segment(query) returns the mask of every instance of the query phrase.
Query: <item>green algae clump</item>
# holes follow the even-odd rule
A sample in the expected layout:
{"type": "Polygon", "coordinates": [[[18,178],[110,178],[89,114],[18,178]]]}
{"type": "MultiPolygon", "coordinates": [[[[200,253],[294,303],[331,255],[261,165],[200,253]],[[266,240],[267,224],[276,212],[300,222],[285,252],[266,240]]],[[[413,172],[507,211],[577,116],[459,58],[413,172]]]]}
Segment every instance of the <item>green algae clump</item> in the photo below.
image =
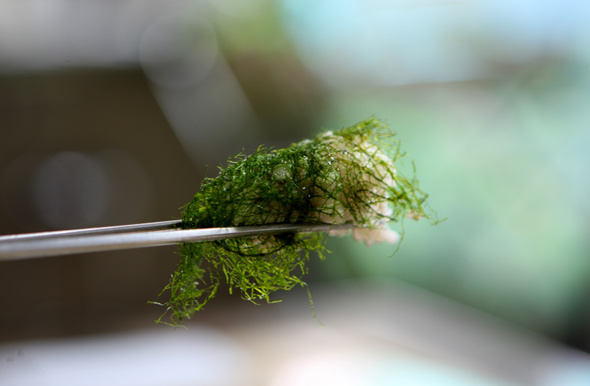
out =
{"type": "MultiPolygon", "coordinates": [[[[402,222],[405,218],[418,219],[429,216],[424,212],[427,195],[418,188],[417,180],[405,178],[397,172],[395,164],[402,156],[399,143],[384,123],[375,118],[371,118],[335,132],[327,131],[284,149],[259,148],[255,153],[247,156],[239,155],[229,161],[226,168],[221,168],[218,177],[205,179],[196,195],[183,209],[182,228],[230,227],[289,223],[319,224],[353,224],[352,237],[370,246],[375,242],[397,243],[399,234],[388,227],[389,222],[402,222]]],[[[271,302],[270,296],[273,292],[306,285],[302,278],[307,272],[306,264],[313,250],[321,259],[325,258],[324,239],[321,233],[284,233],[197,243],[181,244],[179,266],[163,292],[170,291],[170,298],[164,305],[168,309],[158,321],[162,322],[165,315],[170,314],[171,324],[175,325],[202,308],[215,295],[220,283],[224,278],[231,291],[238,290],[244,299],[254,302],[261,300],[271,302]]],[[[328,234],[343,236],[351,231],[331,230],[328,234]]]]}

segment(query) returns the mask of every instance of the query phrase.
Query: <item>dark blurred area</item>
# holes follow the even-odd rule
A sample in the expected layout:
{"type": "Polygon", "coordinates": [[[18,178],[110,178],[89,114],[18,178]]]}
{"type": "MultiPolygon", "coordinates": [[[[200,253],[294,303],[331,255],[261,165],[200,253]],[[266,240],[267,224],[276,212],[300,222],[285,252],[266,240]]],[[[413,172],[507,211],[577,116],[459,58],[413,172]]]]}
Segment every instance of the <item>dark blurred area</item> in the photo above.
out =
{"type": "MultiPolygon", "coordinates": [[[[151,93],[145,76],[138,70],[79,70],[73,71],[55,71],[31,74],[5,75],[0,80],[2,97],[0,118],[3,127],[1,159],[2,169],[0,230],[4,234],[90,227],[178,218],[178,210],[197,187],[203,171],[194,168],[173,134],[151,93]]],[[[93,331],[108,322],[108,318],[127,315],[142,309],[155,281],[165,285],[170,270],[174,267],[174,249],[163,248],[81,256],[3,263],[0,273],[4,306],[1,333],[3,340],[59,335],[93,331]]]]}
{"type": "Polygon", "coordinates": [[[203,179],[236,154],[253,152],[260,144],[283,147],[326,128],[339,129],[373,115],[388,122],[410,157],[399,169],[411,175],[414,159],[422,189],[431,195],[430,204],[447,221],[440,224],[405,222],[405,239],[395,257],[391,246],[366,247],[347,239],[328,239],[328,260],[312,259],[308,281],[320,323],[313,317],[305,289],[277,295],[284,303],[254,306],[223,290],[207,309],[188,322],[186,331],[153,324],[164,309],[147,302],[156,300],[177,264],[175,246],[0,263],[0,383],[9,385],[54,384],[321,385],[590,385],[590,247],[588,240],[590,204],[590,111],[587,107],[590,82],[590,6],[575,2],[322,1],[275,0],[171,1],[36,1],[0,2],[0,235],[179,219],[181,207],[191,199],[203,179]],[[104,378],[84,379],[98,365],[105,367],[104,378]],[[168,376],[145,377],[155,366],[169,372],[168,376]]]}

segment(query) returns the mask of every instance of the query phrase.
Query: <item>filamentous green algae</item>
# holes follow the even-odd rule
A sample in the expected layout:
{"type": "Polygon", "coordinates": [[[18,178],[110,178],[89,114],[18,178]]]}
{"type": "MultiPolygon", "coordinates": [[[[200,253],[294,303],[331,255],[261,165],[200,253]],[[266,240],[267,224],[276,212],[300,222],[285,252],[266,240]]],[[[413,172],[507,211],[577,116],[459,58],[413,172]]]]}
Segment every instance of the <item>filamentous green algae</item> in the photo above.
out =
{"type": "MultiPolygon", "coordinates": [[[[400,149],[400,143],[381,120],[371,118],[339,131],[327,131],[283,149],[272,149],[261,146],[255,153],[247,156],[239,155],[229,161],[227,167],[221,168],[218,177],[205,179],[196,195],[183,209],[182,228],[198,228],[298,223],[354,224],[352,237],[369,245],[377,242],[397,243],[400,235],[387,225],[392,222],[401,222],[406,218],[417,220],[428,216],[425,210],[426,194],[421,191],[415,178],[409,179],[397,172],[395,164],[404,155],[400,149]]],[[[238,291],[244,299],[255,302],[260,300],[271,302],[271,293],[306,285],[302,278],[307,272],[307,264],[313,251],[321,259],[325,258],[324,238],[321,233],[283,233],[280,234],[181,244],[179,266],[162,293],[169,291],[169,300],[163,304],[168,310],[158,321],[163,322],[164,315],[169,315],[171,324],[175,325],[202,309],[215,295],[221,281],[225,279],[231,291],[238,291]]],[[[342,236],[352,231],[332,231],[328,234],[342,236]]]]}

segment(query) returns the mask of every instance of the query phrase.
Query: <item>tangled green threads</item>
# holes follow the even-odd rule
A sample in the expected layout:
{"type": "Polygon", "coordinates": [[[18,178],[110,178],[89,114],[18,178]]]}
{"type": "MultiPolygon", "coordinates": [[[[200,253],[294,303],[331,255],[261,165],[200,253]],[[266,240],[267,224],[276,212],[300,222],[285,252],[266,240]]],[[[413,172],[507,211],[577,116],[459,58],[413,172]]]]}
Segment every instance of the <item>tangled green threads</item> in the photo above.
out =
{"type": "MultiPolygon", "coordinates": [[[[183,228],[197,228],[258,225],[284,223],[353,223],[356,227],[352,236],[369,244],[375,241],[397,241],[396,234],[387,227],[388,222],[400,222],[406,217],[417,219],[428,216],[425,212],[424,205],[427,195],[418,189],[417,181],[408,179],[399,174],[394,167],[396,161],[403,156],[399,144],[381,121],[372,118],[336,132],[325,132],[312,139],[296,143],[285,149],[272,149],[261,147],[253,154],[248,156],[239,155],[230,160],[226,168],[221,168],[218,177],[205,179],[195,197],[184,208],[182,223],[183,228]]],[[[170,292],[170,299],[164,304],[167,308],[166,314],[170,313],[171,323],[175,325],[202,308],[214,297],[222,279],[228,283],[230,291],[238,289],[244,299],[255,302],[259,300],[271,302],[270,295],[277,290],[288,290],[297,285],[306,286],[302,278],[306,273],[311,250],[316,252],[322,260],[325,252],[322,234],[306,234],[283,233],[284,234],[229,239],[209,242],[181,244],[179,267],[164,290],[170,292]]]]}

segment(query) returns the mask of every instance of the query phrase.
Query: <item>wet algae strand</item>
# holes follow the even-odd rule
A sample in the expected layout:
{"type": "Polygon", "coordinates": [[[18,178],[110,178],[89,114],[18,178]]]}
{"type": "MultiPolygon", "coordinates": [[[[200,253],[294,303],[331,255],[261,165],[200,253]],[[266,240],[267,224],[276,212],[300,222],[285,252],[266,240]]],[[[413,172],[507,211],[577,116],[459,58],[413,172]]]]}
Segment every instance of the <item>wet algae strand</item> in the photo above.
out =
{"type": "MultiPolygon", "coordinates": [[[[352,233],[354,239],[370,245],[376,242],[396,243],[400,236],[387,225],[391,222],[401,222],[405,218],[418,219],[429,216],[425,213],[426,194],[419,190],[417,180],[404,177],[396,169],[395,164],[402,156],[399,142],[380,120],[372,118],[335,132],[327,131],[284,149],[272,149],[260,146],[255,153],[247,156],[239,155],[229,161],[226,168],[221,168],[218,177],[205,179],[195,197],[184,208],[182,223],[183,228],[196,228],[261,225],[285,223],[323,223],[334,224],[353,223],[355,227],[352,233]]],[[[302,278],[306,273],[311,251],[315,251],[320,259],[324,258],[324,240],[321,233],[309,234],[284,233],[207,242],[181,244],[179,265],[163,292],[169,291],[170,298],[163,306],[167,307],[166,314],[174,326],[200,309],[215,295],[221,280],[226,280],[231,291],[238,290],[244,299],[255,302],[259,300],[270,302],[270,295],[277,290],[288,290],[297,285],[306,286],[302,278]]],[[[331,235],[343,236],[351,231],[330,231],[331,235]]]]}

